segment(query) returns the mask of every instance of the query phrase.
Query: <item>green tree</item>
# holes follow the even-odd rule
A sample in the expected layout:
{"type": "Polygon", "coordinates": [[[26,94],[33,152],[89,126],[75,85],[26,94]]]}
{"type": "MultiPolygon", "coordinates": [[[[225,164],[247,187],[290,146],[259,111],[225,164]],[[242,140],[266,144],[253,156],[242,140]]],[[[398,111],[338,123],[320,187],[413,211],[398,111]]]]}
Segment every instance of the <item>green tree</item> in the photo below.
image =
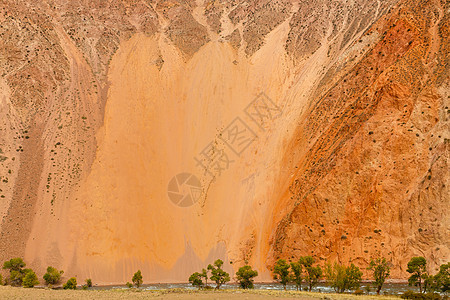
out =
{"type": "Polygon", "coordinates": [[[414,285],[419,287],[419,291],[420,293],[424,292],[422,289],[422,280],[427,278],[428,275],[426,271],[426,259],[423,257],[413,257],[408,263],[406,271],[412,274],[408,279],[408,282],[410,286],[414,285]]]}
{"type": "Polygon", "coordinates": [[[61,277],[64,272],[65,271],[59,270],[51,266],[48,267],[47,266],[47,271],[44,275],[43,278],[45,281],[47,285],[54,285],[59,283],[61,279],[61,277]]]}
{"type": "Polygon", "coordinates": [[[372,259],[371,261],[368,269],[372,271],[376,287],[376,291],[378,295],[379,295],[386,278],[388,278],[390,274],[390,268],[389,264],[386,260],[385,258],[379,258],[375,259],[372,259]]]}
{"type": "Polygon", "coordinates": [[[335,291],[336,292],[341,293],[346,290],[345,289],[345,282],[344,284],[345,278],[345,266],[335,263],[332,265],[328,263],[325,267],[325,275],[327,280],[331,285],[331,286],[335,291]]]}
{"type": "Polygon", "coordinates": [[[39,282],[35,272],[29,269],[23,278],[23,282],[22,283],[23,287],[27,288],[31,288],[38,284],[39,284],[39,282]]]}
{"type": "Polygon", "coordinates": [[[299,261],[305,268],[306,273],[305,280],[309,287],[309,291],[311,291],[313,286],[315,286],[318,282],[322,276],[322,270],[320,266],[313,267],[314,262],[315,262],[313,257],[311,256],[306,256],[299,259],[301,260],[299,261]]]}
{"type": "Polygon", "coordinates": [[[301,289],[301,287],[303,279],[303,267],[301,263],[299,262],[291,262],[290,266],[291,266],[292,275],[291,276],[291,280],[295,283],[297,290],[301,289]]]}
{"type": "Polygon", "coordinates": [[[201,289],[203,286],[203,282],[202,280],[203,274],[198,272],[194,272],[189,278],[189,281],[193,286],[199,288],[197,289],[201,289]]]}
{"type": "Polygon", "coordinates": [[[68,280],[63,286],[63,289],[70,289],[75,290],[77,286],[77,282],[75,277],[73,277],[69,279],[68,280]]]}
{"type": "Polygon", "coordinates": [[[230,281],[230,277],[228,273],[222,269],[223,261],[219,259],[217,259],[214,263],[214,265],[209,264],[207,268],[207,269],[211,271],[211,275],[210,279],[216,283],[216,289],[219,289],[221,285],[222,285],[227,282],[230,281]]]}
{"type": "Polygon", "coordinates": [[[281,259],[279,259],[276,263],[274,267],[273,276],[274,279],[280,282],[283,286],[284,290],[286,290],[286,286],[290,279],[289,276],[290,270],[289,272],[290,266],[285,260],[281,259]]]}
{"type": "Polygon", "coordinates": [[[450,291],[450,262],[446,264],[442,264],[439,271],[434,277],[434,290],[439,291],[445,293],[450,291]]]}
{"type": "Polygon", "coordinates": [[[205,287],[208,288],[208,282],[207,284],[208,278],[208,270],[204,268],[202,270],[201,277],[205,279],[205,287]]]}
{"type": "Polygon", "coordinates": [[[299,262],[305,267],[312,267],[312,266],[314,263],[314,258],[311,256],[303,256],[305,257],[300,257],[300,258],[299,262]]]}
{"type": "Polygon", "coordinates": [[[8,261],[4,262],[3,269],[9,269],[10,275],[8,279],[11,285],[16,286],[21,286],[23,281],[23,278],[26,274],[26,270],[29,270],[27,269],[23,269],[26,265],[22,258],[13,258],[8,261]]]}
{"type": "Polygon", "coordinates": [[[143,277],[140,270],[139,270],[133,275],[132,280],[133,284],[138,288],[142,285],[143,281],[143,277]]]}
{"type": "Polygon", "coordinates": [[[9,277],[8,277],[6,282],[10,284],[12,286],[21,286],[23,281],[23,277],[25,276],[25,271],[23,270],[18,271],[12,270],[11,269],[10,273],[9,277]]]}
{"type": "Polygon", "coordinates": [[[92,281],[89,277],[87,280],[86,278],[86,286],[88,287],[92,287],[93,286],[92,281]]]}
{"type": "Polygon", "coordinates": [[[360,271],[359,267],[355,266],[353,263],[348,267],[347,268],[346,272],[348,284],[348,289],[352,290],[354,289],[358,289],[360,286],[361,281],[363,273],[360,271]]]}
{"type": "Polygon", "coordinates": [[[312,267],[306,268],[307,274],[305,278],[305,281],[308,283],[309,287],[309,291],[311,291],[313,286],[317,285],[317,284],[322,276],[322,270],[320,266],[315,266],[317,267],[312,267]]]}
{"type": "Polygon", "coordinates": [[[253,279],[254,277],[258,276],[258,272],[255,270],[253,270],[251,266],[247,265],[244,266],[239,268],[239,269],[236,273],[237,279],[242,289],[252,289],[254,288],[253,279]]]}
{"type": "Polygon", "coordinates": [[[3,269],[7,269],[11,270],[18,271],[22,270],[26,265],[22,258],[13,258],[8,261],[4,262],[3,269]]]}
{"type": "Polygon", "coordinates": [[[427,291],[431,291],[431,292],[439,290],[438,289],[436,284],[436,280],[435,276],[427,274],[424,274],[423,279],[423,293],[426,293],[427,291]]]}
{"type": "Polygon", "coordinates": [[[362,276],[362,272],[352,263],[348,268],[335,262],[334,265],[328,264],[325,268],[325,272],[328,283],[329,282],[336,292],[341,293],[345,291],[359,288],[362,276]]]}

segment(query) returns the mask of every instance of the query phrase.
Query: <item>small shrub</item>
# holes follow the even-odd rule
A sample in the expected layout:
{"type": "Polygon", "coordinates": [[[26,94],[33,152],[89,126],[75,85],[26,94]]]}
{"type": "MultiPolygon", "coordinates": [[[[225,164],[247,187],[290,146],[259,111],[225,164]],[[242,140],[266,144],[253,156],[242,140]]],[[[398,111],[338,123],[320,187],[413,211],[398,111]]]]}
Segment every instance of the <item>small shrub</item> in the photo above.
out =
{"type": "Polygon", "coordinates": [[[192,286],[199,288],[197,289],[201,289],[203,286],[204,285],[202,279],[202,274],[198,272],[194,272],[189,278],[189,282],[193,285],[192,286]]]}
{"type": "Polygon", "coordinates": [[[77,285],[77,282],[75,277],[70,278],[63,286],[63,289],[70,289],[75,290],[77,285]]]}
{"type": "Polygon", "coordinates": [[[23,269],[26,265],[22,258],[13,258],[8,261],[4,262],[3,269],[9,269],[10,272],[10,276],[5,281],[13,286],[21,286],[22,284],[23,278],[26,274],[26,272],[30,269],[23,269]]]}
{"type": "Polygon", "coordinates": [[[406,291],[400,296],[403,299],[413,299],[412,296],[413,298],[413,294],[416,294],[412,291],[408,291],[410,290],[406,291]]]}
{"type": "Polygon", "coordinates": [[[128,288],[132,288],[133,286],[134,285],[129,282],[127,282],[126,285],[128,288]]]}
{"type": "Polygon", "coordinates": [[[92,281],[89,277],[87,280],[86,278],[86,286],[88,287],[92,287],[92,281]]]}
{"type": "Polygon", "coordinates": [[[364,291],[360,289],[358,289],[354,291],[354,294],[357,295],[363,295],[364,293],[364,291]]]}
{"type": "Polygon", "coordinates": [[[86,290],[91,287],[92,287],[92,281],[90,278],[85,280],[86,282],[86,284],[82,285],[82,289],[85,290],[86,290]]]}
{"type": "Polygon", "coordinates": [[[437,293],[418,293],[411,291],[405,291],[401,296],[402,299],[424,300],[438,300],[442,299],[442,296],[437,293]]]}
{"type": "Polygon", "coordinates": [[[13,258],[8,261],[4,262],[3,269],[7,269],[17,271],[19,271],[26,266],[26,265],[22,258],[13,258]]]}
{"type": "Polygon", "coordinates": [[[21,286],[22,284],[23,278],[25,274],[24,270],[19,271],[11,270],[10,273],[10,275],[7,281],[12,286],[21,286]]]}
{"type": "Polygon", "coordinates": [[[54,285],[59,283],[61,279],[61,275],[65,272],[61,270],[60,271],[53,267],[49,266],[47,269],[47,271],[44,275],[43,278],[45,281],[47,285],[54,285]]]}
{"type": "Polygon", "coordinates": [[[22,286],[26,288],[31,288],[38,284],[39,284],[38,278],[37,277],[34,271],[30,270],[28,270],[28,271],[23,278],[22,286]]]}

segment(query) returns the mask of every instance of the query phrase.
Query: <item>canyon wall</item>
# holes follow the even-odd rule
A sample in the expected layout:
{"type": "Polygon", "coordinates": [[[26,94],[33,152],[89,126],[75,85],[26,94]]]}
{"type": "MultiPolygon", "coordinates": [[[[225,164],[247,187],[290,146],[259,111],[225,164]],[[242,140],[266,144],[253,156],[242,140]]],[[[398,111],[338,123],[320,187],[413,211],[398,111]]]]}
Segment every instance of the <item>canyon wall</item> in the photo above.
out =
{"type": "Polygon", "coordinates": [[[0,222],[0,260],[20,256],[41,274],[49,264],[64,270],[67,276],[90,277],[97,283],[125,283],[139,267],[146,282],[186,282],[189,275],[220,257],[230,272],[247,262],[260,271],[259,281],[271,280],[271,268],[278,258],[293,260],[311,254],[320,265],[328,261],[353,262],[364,269],[372,257],[385,256],[392,264],[392,278],[405,279],[407,261],[414,255],[426,256],[431,272],[450,257],[449,181],[450,119],[449,55],[450,5],[446,0],[310,1],[278,0],[200,1],[186,0],[156,1],[47,0],[39,2],[0,0],[0,222]]]}

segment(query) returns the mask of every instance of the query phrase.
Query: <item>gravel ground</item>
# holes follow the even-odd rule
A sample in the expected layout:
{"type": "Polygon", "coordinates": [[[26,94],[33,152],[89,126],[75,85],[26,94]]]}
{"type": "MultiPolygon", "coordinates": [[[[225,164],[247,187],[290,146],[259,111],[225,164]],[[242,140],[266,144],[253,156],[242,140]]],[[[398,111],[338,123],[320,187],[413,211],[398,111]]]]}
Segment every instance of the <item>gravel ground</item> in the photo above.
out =
{"type": "Polygon", "coordinates": [[[35,300],[44,299],[122,299],[180,299],[184,300],[197,299],[272,299],[276,298],[289,299],[334,299],[338,300],[345,299],[377,299],[381,300],[394,299],[399,299],[394,297],[377,296],[357,296],[345,294],[340,295],[334,294],[327,294],[287,291],[272,291],[260,290],[246,291],[236,290],[232,291],[228,290],[220,291],[193,291],[177,289],[170,290],[150,291],[145,291],[132,289],[128,290],[56,290],[37,288],[28,289],[19,287],[0,286],[0,299],[31,299],[35,300]]]}

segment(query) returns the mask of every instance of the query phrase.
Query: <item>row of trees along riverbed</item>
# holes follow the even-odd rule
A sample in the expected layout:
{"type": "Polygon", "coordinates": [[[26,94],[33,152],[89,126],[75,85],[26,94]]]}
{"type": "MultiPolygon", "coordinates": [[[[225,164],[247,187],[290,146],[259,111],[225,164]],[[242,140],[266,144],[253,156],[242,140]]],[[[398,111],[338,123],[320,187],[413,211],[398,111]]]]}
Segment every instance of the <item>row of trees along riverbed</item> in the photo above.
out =
{"type": "MultiPolygon", "coordinates": [[[[288,262],[280,258],[275,264],[272,271],[274,280],[280,283],[286,291],[286,284],[294,283],[297,290],[301,290],[304,283],[303,290],[311,291],[319,282],[324,281],[330,285],[338,294],[353,290],[356,295],[365,293],[359,289],[362,279],[362,273],[359,267],[353,264],[346,266],[337,263],[331,264],[329,263],[322,267],[316,263],[312,256],[303,256],[298,261],[288,262]]],[[[408,262],[406,271],[411,274],[408,280],[409,285],[418,287],[418,294],[411,291],[405,292],[401,297],[409,299],[441,299],[440,293],[446,297],[450,290],[450,263],[442,264],[438,272],[434,276],[427,271],[427,263],[425,257],[414,257],[408,262]]],[[[31,269],[27,268],[22,258],[13,258],[3,263],[3,269],[8,270],[9,274],[4,281],[0,273],[0,284],[30,288],[40,284],[36,273],[31,269]]],[[[230,275],[223,268],[223,260],[217,259],[214,264],[210,264],[199,272],[194,273],[188,278],[191,284],[199,289],[214,289],[208,283],[209,278],[215,285],[216,290],[231,280],[230,275]]],[[[385,258],[372,259],[368,268],[371,273],[377,294],[381,291],[386,280],[390,275],[390,265],[385,258]]],[[[235,275],[235,280],[242,289],[254,289],[254,280],[259,274],[248,264],[239,268],[235,275]]],[[[46,285],[51,288],[60,284],[64,271],[49,266],[43,277],[46,285]]],[[[125,284],[130,288],[134,287],[139,288],[143,283],[143,275],[139,269],[132,277],[132,283],[128,282],[125,284]]],[[[75,277],[71,277],[63,285],[63,289],[77,289],[77,281],[75,277]]],[[[92,287],[92,281],[89,277],[81,287],[85,289],[92,287]]]]}
{"type": "MultiPolygon", "coordinates": [[[[322,267],[316,264],[314,258],[310,256],[303,256],[298,261],[290,262],[280,259],[276,262],[273,268],[273,279],[280,283],[286,291],[287,284],[291,283],[295,284],[297,290],[302,290],[302,284],[305,284],[304,290],[312,291],[314,286],[323,280],[327,283],[338,293],[342,293],[353,290],[355,294],[361,294],[365,293],[360,289],[363,274],[359,267],[352,263],[348,266],[336,263],[329,263],[322,267]]],[[[433,275],[427,272],[427,263],[425,257],[413,257],[408,263],[407,268],[407,272],[411,274],[408,280],[409,285],[418,287],[419,294],[424,294],[428,292],[435,293],[435,292],[447,294],[450,290],[450,263],[442,264],[438,273],[433,275]]],[[[208,284],[208,277],[215,285],[215,289],[219,289],[224,284],[230,281],[230,275],[222,269],[223,261],[219,259],[212,264],[210,264],[199,272],[193,273],[189,278],[189,282],[194,286],[200,289],[212,289],[208,284]]],[[[371,273],[373,280],[372,284],[379,295],[387,278],[389,278],[391,265],[385,258],[371,259],[368,269],[371,273]]],[[[246,289],[250,289],[254,288],[254,278],[258,276],[258,272],[249,265],[245,265],[237,270],[235,279],[241,288],[246,289]]],[[[408,292],[404,294],[408,297],[419,297],[412,292],[408,292]]]]}

